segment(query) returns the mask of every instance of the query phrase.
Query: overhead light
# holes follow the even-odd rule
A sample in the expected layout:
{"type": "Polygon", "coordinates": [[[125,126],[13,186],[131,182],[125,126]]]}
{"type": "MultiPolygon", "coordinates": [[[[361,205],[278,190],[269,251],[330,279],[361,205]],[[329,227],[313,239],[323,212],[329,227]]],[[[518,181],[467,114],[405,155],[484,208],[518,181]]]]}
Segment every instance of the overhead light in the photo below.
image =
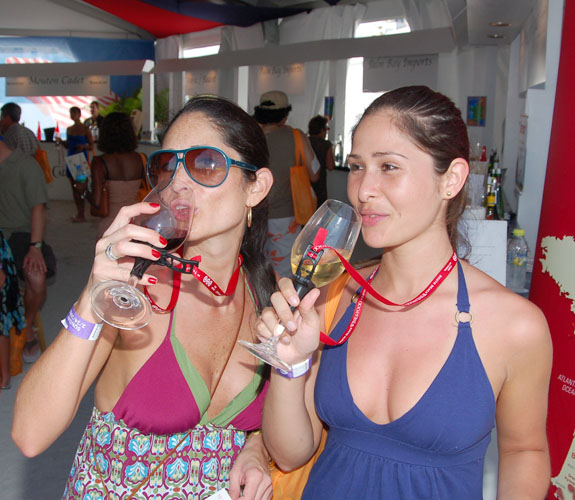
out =
{"type": "Polygon", "coordinates": [[[493,21],[488,24],[492,27],[509,27],[510,25],[511,24],[506,22],[500,21],[493,21]]]}
{"type": "Polygon", "coordinates": [[[504,35],[498,34],[489,34],[488,37],[494,39],[503,39],[504,37],[504,35]]]}

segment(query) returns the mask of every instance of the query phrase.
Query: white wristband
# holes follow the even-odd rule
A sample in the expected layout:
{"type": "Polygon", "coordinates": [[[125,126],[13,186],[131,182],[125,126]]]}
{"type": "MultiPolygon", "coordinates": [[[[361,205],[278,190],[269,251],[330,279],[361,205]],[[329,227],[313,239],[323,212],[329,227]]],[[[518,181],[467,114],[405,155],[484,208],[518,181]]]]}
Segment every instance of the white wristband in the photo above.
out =
{"type": "Polygon", "coordinates": [[[285,371],[280,369],[275,368],[276,372],[284,377],[289,378],[297,378],[302,376],[306,374],[310,369],[312,365],[312,361],[313,357],[310,358],[302,362],[292,365],[289,371],[285,371]]]}

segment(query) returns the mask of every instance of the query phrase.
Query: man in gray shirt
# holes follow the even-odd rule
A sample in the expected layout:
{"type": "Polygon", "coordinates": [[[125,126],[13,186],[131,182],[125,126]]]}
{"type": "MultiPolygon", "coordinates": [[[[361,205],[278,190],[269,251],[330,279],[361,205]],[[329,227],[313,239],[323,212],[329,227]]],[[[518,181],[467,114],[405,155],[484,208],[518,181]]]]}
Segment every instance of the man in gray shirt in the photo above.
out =
{"type": "Polygon", "coordinates": [[[46,205],[48,198],[44,175],[38,164],[32,157],[17,150],[12,150],[4,141],[0,139],[0,227],[12,250],[20,278],[25,281],[24,299],[26,323],[25,333],[27,342],[23,353],[24,361],[31,362],[39,356],[38,342],[31,326],[46,297],[46,280],[48,268],[45,260],[46,250],[43,240],[46,220],[46,205]]]}

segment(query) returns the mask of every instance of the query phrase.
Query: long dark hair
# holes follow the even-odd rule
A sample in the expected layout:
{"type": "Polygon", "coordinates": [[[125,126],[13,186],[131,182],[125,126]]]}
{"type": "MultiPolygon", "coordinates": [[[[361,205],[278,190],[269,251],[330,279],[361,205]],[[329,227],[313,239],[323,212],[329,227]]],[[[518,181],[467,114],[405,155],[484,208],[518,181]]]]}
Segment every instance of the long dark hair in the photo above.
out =
{"type": "MultiPolygon", "coordinates": [[[[469,162],[469,141],[466,127],[460,111],[448,97],[425,86],[408,86],[389,91],[372,102],[353,129],[352,138],[359,124],[365,117],[383,110],[388,110],[392,112],[394,123],[400,130],[407,134],[414,143],[433,158],[435,171],[439,175],[444,175],[453,160],[459,157],[469,162]]],[[[467,240],[459,231],[458,224],[466,205],[468,181],[463,188],[454,198],[449,200],[446,217],[446,225],[451,244],[456,251],[459,244],[467,251],[469,247],[467,240]]]]}
{"type": "Polygon", "coordinates": [[[98,146],[100,150],[107,154],[118,153],[129,153],[135,151],[138,146],[137,138],[129,115],[122,112],[111,112],[104,117],[102,124],[99,130],[99,141],[98,146]]]}
{"type": "MultiPolygon", "coordinates": [[[[172,119],[166,130],[166,134],[180,116],[191,113],[203,113],[220,133],[224,143],[239,153],[241,160],[259,168],[267,167],[269,163],[269,154],[265,137],[261,128],[253,118],[234,103],[221,97],[206,95],[192,97],[181,110],[172,119]]],[[[265,247],[267,236],[268,206],[268,197],[252,208],[252,225],[245,230],[240,251],[244,258],[243,266],[260,306],[263,307],[268,303],[270,295],[275,291],[276,285],[275,275],[272,266],[265,253],[265,247]]],[[[256,177],[255,173],[241,168],[245,178],[249,181],[253,181],[256,177]]]]}

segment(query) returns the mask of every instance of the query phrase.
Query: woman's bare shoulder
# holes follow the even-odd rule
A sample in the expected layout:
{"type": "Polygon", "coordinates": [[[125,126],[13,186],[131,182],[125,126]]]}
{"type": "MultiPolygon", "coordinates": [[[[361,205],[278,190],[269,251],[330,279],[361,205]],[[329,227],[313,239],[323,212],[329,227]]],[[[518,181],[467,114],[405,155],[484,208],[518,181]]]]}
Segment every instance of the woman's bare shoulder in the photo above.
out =
{"type": "Polygon", "coordinates": [[[511,346],[517,347],[528,344],[540,344],[549,342],[549,332],[546,318],[537,305],[507,288],[482,271],[467,263],[462,263],[468,288],[472,312],[478,323],[484,325],[494,332],[500,332],[499,338],[503,341],[509,342],[511,346]]]}

